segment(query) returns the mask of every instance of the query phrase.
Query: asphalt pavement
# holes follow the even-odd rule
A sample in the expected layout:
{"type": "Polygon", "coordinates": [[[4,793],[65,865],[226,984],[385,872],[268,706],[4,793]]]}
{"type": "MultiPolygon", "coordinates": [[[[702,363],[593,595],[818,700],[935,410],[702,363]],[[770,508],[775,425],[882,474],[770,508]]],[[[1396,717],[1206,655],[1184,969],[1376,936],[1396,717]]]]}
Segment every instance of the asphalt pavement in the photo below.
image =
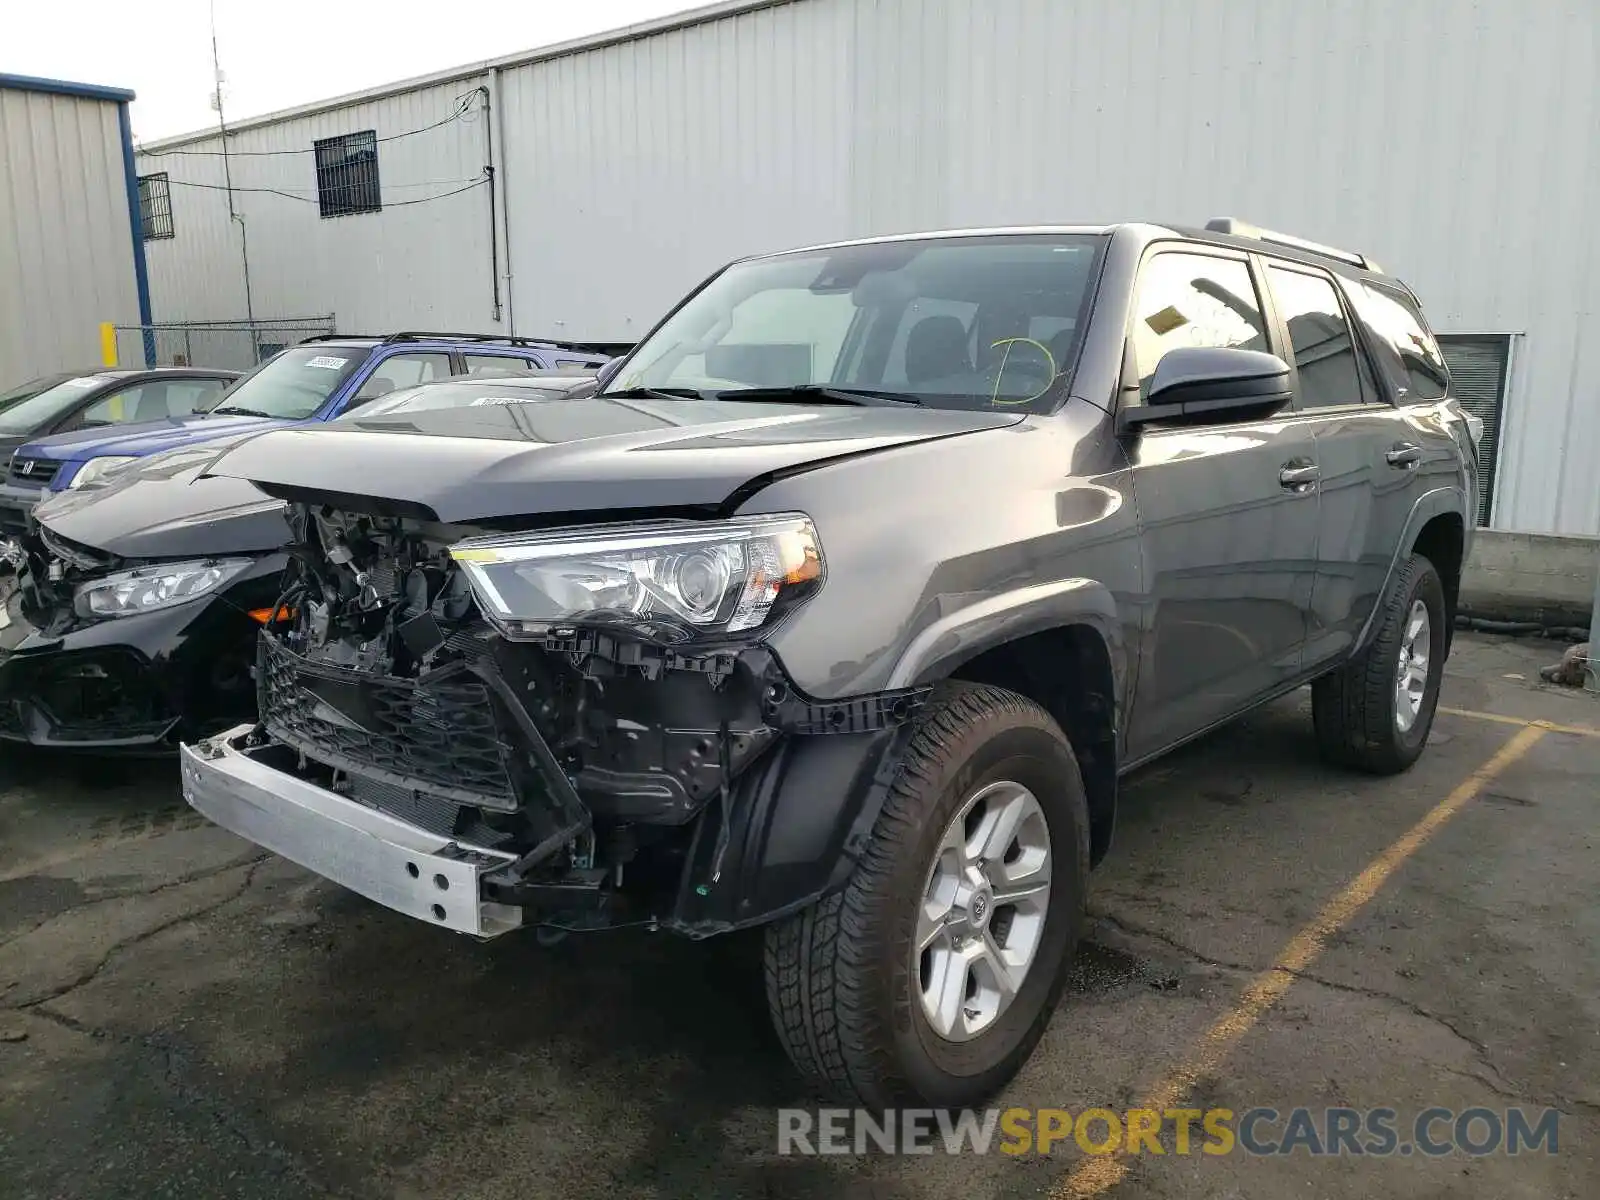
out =
{"type": "MultiPolygon", "coordinates": [[[[1127,783],[1114,851],[1092,880],[1090,929],[1069,989],[1038,1052],[997,1108],[1255,1110],[1395,1109],[1403,1130],[1425,1109],[1558,1112],[1557,1152],[1336,1155],[1173,1152],[1092,1156],[1068,1135],[1044,1153],[779,1155],[778,1108],[814,1108],[768,1028],[750,937],[696,944],[627,930],[544,946],[525,934],[481,944],[391,914],[204,824],[182,805],[173,763],[84,761],[0,751],[0,1197],[435,1197],[585,1200],[590,1197],[1163,1197],[1588,1197],[1600,1195],[1600,735],[1600,700],[1538,683],[1537,668],[1560,655],[1551,643],[1463,636],[1451,661],[1432,745],[1412,772],[1383,781],[1324,768],[1315,757],[1304,691],[1158,762],[1127,783]]],[[[1285,1140],[1282,1118],[1258,1125],[1257,1147],[1285,1140]]]]}

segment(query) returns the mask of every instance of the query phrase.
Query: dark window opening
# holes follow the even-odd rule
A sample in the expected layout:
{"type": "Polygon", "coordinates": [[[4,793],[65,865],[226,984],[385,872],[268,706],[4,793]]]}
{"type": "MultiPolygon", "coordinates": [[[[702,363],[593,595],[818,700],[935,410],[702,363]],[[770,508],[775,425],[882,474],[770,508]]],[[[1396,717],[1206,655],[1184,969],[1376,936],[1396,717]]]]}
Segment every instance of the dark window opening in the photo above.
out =
{"type": "Polygon", "coordinates": [[[326,218],[381,210],[376,133],[372,130],[314,141],[316,177],[320,215],[326,218]]]}
{"type": "Polygon", "coordinates": [[[1500,436],[1504,425],[1504,409],[1509,380],[1513,335],[1508,334],[1439,334],[1437,341],[1448,369],[1452,390],[1462,409],[1483,421],[1483,432],[1478,448],[1480,493],[1477,525],[1490,525],[1500,436]]]}
{"type": "Polygon", "coordinates": [[[137,177],[137,185],[142,239],[146,240],[174,238],[174,233],[171,208],[169,179],[166,172],[137,177]]]}

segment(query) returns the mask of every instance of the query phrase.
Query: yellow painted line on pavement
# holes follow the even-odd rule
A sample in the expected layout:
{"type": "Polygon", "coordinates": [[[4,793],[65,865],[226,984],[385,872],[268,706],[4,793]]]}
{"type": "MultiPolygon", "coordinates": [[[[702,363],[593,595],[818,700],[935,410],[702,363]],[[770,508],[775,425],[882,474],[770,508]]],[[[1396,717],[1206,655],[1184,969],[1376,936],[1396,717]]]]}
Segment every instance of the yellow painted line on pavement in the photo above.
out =
{"type": "MultiPolygon", "coordinates": [[[[1178,1105],[1202,1078],[1216,1071],[1235,1046],[1291,987],[1297,976],[1320,956],[1328,939],[1345,926],[1374,897],[1393,873],[1501,772],[1525,755],[1548,731],[1545,726],[1527,723],[1495,754],[1377,857],[1335,896],[1286,945],[1270,967],[1252,980],[1237,1003],[1202,1035],[1183,1061],[1157,1084],[1137,1106],[1163,1112],[1178,1105]]],[[[1128,1160],[1119,1154],[1084,1158],[1049,1192],[1053,1200],[1082,1200],[1103,1194],[1128,1174],[1128,1160]]]]}
{"type": "Polygon", "coordinates": [[[1600,729],[1585,726],[1555,723],[1538,719],[1521,718],[1475,710],[1463,709],[1439,705],[1438,711],[1452,715],[1496,723],[1526,727],[1537,727],[1553,732],[1572,734],[1590,737],[1600,737],[1600,729]]]}

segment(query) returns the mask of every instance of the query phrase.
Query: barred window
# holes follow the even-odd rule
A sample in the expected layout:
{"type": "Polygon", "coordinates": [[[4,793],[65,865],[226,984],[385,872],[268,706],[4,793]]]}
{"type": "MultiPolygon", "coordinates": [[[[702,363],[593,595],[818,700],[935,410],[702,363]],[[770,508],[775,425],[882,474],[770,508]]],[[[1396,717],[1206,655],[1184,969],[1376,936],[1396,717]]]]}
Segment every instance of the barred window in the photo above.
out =
{"type": "Polygon", "coordinates": [[[138,177],[137,184],[142,238],[145,240],[174,238],[168,173],[157,173],[138,177]]]}
{"type": "Polygon", "coordinates": [[[316,176],[320,215],[326,218],[381,210],[376,132],[370,130],[314,141],[316,176]]]}

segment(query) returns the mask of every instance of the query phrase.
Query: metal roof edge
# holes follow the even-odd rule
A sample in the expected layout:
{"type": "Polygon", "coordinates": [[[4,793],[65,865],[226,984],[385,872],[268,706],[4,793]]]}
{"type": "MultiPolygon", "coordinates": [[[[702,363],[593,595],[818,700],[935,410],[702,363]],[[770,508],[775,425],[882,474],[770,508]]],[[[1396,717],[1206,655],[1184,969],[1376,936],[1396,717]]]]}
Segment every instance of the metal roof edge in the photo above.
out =
{"type": "Polygon", "coordinates": [[[136,93],[128,89],[40,77],[0,73],[0,89],[27,91],[120,103],[127,103],[136,99],[136,93]]]}
{"type": "MultiPolygon", "coordinates": [[[[231,134],[377,100],[424,88],[471,78],[493,70],[519,67],[638,40],[755,11],[803,2],[799,0],[722,0],[718,2],[559,43],[460,66],[261,115],[228,122],[231,134]]],[[[206,129],[140,143],[136,149],[157,151],[218,137],[218,130],[206,129]]]]}

